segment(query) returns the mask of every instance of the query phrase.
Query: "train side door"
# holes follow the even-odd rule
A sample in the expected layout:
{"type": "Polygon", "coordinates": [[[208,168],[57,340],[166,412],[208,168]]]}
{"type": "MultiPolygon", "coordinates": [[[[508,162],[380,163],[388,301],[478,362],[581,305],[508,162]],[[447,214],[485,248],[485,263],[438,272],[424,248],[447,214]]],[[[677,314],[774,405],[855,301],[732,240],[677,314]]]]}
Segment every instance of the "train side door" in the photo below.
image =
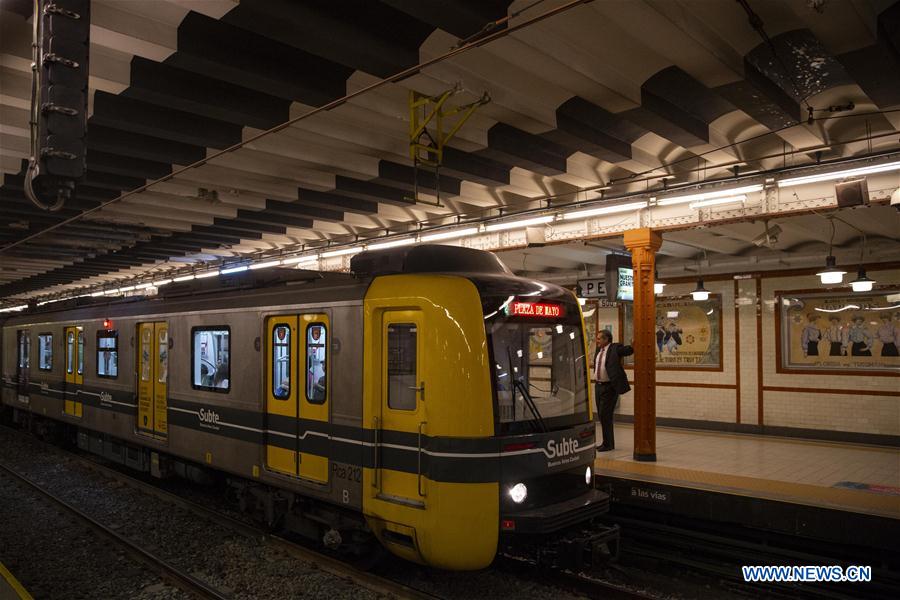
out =
{"type": "Polygon", "coordinates": [[[298,340],[302,351],[303,363],[302,380],[303,386],[298,403],[299,413],[299,436],[301,440],[299,462],[299,476],[320,483],[327,483],[329,475],[330,432],[329,421],[329,404],[330,396],[329,373],[329,361],[331,338],[331,330],[328,315],[321,313],[315,314],[303,314],[299,316],[300,335],[298,340]]]}
{"type": "MultiPolygon", "coordinates": [[[[423,313],[418,310],[388,310],[383,313],[381,325],[381,395],[379,423],[376,429],[376,472],[375,476],[376,498],[396,504],[396,511],[425,509],[427,490],[423,468],[422,440],[426,426],[426,368],[423,347],[423,313]]],[[[415,522],[416,518],[394,518],[399,522],[415,522]]]]}
{"type": "Polygon", "coordinates": [[[318,483],[327,483],[329,473],[329,387],[328,382],[329,364],[330,322],[326,314],[312,314],[273,316],[266,320],[266,370],[267,374],[266,393],[267,402],[266,465],[272,471],[308,479],[318,483]]]}
{"type": "Polygon", "coordinates": [[[27,403],[29,399],[30,359],[30,332],[27,330],[17,330],[17,337],[16,381],[18,400],[27,403]]]}
{"type": "Polygon", "coordinates": [[[266,321],[266,389],[267,407],[266,462],[267,468],[273,471],[294,476],[299,475],[299,456],[298,437],[299,431],[298,412],[298,398],[302,392],[299,388],[297,360],[299,347],[297,340],[297,317],[294,315],[270,316],[266,321]]]}
{"type": "Polygon", "coordinates": [[[138,406],[137,428],[140,433],[163,438],[167,436],[167,387],[169,354],[168,327],[167,322],[138,323],[138,350],[137,354],[138,406]]]}
{"type": "Polygon", "coordinates": [[[78,399],[77,392],[83,384],[84,364],[84,334],[83,327],[77,326],[65,327],[65,359],[64,412],[68,415],[78,417],[83,416],[83,403],[78,399]]]}

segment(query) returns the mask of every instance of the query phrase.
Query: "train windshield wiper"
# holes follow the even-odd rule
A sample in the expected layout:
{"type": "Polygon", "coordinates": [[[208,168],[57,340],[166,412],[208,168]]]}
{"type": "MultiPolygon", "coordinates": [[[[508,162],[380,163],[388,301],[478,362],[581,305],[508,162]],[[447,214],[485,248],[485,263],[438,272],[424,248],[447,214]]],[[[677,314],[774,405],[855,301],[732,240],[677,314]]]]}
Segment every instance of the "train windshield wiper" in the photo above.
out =
{"type": "Polygon", "coordinates": [[[542,432],[546,432],[547,428],[541,414],[529,392],[524,380],[524,376],[515,381],[515,385],[519,390],[523,397],[527,405],[535,417],[534,422],[536,422],[542,432]]]}
{"type": "Polygon", "coordinates": [[[546,432],[547,428],[542,416],[528,390],[528,388],[524,381],[524,375],[517,378],[513,378],[512,355],[509,345],[506,346],[508,361],[508,375],[512,383],[512,394],[513,408],[515,405],[516,389],[522,396],[525,404],[531,412],[534,418],[530,420],[537,431],[546,432]]]}

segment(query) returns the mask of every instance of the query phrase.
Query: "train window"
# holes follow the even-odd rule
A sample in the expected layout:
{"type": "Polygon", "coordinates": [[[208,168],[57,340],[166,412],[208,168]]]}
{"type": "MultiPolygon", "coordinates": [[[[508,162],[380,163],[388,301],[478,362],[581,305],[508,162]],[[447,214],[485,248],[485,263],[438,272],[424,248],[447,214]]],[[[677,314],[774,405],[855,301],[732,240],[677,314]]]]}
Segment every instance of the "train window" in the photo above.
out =
{"type": "Polygon", "coordinates": [[[151,364],[150,360],[152,347],[152,330],[148,327],[142,329],[141,338],[141,381],[150,381],[151,377],[151,364]]]}
{"type": "Polygon", "coordinates": [[[272,379],[271,383],[273,396],[277,399],[284,400],[289,399],[291,387],[291,332],[288,324],[278,324],[273,328],[272,339],[272,379]]]}
{"type": "Polygon", "coordinates": [[[315,404],[323,404],[327,397],[327,380],[326,376],[327,360],[327,329],[323,323],[314,323],[307,326],[307,376],[306,397],[308,402],[315,404]]]}
{"type": "Polygon", "coordinates": [[[52,370],[52,334],[48,333],[38,334],[39,350],[39,363],[38,368],[43,371],[48,371],[52,370]]]}
{"type": "Polygon", "coordinates": [[[167,381],[168,359],[168,332],[166,328],[159,331],[158,338],[158,363],[157,374],[159,383],[164,383],[167,381]]]}
{"type": "Polygon", "coordinates": [[[415,324],[392,324],[388,326],[387,349],[388,406],[392,409],[403,410],[416,410],[417,376],[417,328],[415,324]]]}
{"type": "Polygon", "coordinates": [[[105,330],[97,332],[97,374],[99,377],[112,378],[117,378],[118,344],[118,336],[116,330],[105,330]]]}
{"type": "Polygon", "coordinates": [[[227,392],[230,388],[230,328],[226,326],[216,326],[212,327],[193,327],[192,332],[192,388],[220,392],[227,392]]]}
{"type": "Polygon", "coordinates": [[[78,337],[77,374],[82,376],[84,369],[84,335],[83,331],[79,329],[78,332],[78,337]]]}
{"type": "Polygon", "coordinates": [[[69,331],[67,335],[66,346],[67,346],[66,361],[66,371],[68,374],[72,374],[74,370],[75,352],[75,335],[74,331],[69,331]]]}

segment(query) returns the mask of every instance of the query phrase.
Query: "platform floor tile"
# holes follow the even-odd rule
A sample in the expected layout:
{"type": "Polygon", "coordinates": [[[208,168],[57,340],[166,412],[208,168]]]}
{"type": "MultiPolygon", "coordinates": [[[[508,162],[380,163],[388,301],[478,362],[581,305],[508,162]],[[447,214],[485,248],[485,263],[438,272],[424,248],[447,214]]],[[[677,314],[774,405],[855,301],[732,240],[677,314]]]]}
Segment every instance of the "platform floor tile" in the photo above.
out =
{"type": "Polygon", "coordinates": [[[752,435],[657,427],[657,463],[636,462],[633,458],[633,428],[631,424],[616,424],[616,450],[599,454],[596,463],[597,474],[737,494],[883,516],[900,519],[900,449],[875,446],[752,435]]]}

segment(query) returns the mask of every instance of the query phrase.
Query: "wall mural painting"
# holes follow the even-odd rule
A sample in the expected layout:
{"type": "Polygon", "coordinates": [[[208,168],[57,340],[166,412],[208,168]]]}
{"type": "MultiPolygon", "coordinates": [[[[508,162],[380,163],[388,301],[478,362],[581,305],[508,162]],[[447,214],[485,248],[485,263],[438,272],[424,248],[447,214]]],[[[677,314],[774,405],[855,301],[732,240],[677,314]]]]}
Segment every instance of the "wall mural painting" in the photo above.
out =
{"type": "Polygon", "coordinates": [[[596,346],[596,336],[598,328],[597,323],[597,302],[589,300],[582,306],[582,312],[584,320],[586,339],[589,350],[589,356],[592,356],[596,346]]]}
{"type": "MultiPolygon", "coordinates": [[[[722,306],[721,295],[711,294],[708,301],[700,302],[694,301],[690,296],[669,298],[659,296],[656,300],[656,332],[657,368],[663,369],[694,368],[721,370],[722,330],[721,326],[722,306]]],[[[633,307],[630,302],[624,305],[623,330],[623,338],[627,344],[633,340],[633,307]]],[[[627,363],[632,364],[632,360],[628,358],[627,363]]]]}
{"type": "Polygon", "coordinates": [[[781,345],[782,367],[786,369],[862,370],[900,370],[900,289],[866,293],[812,294],[796,294],[784,293],[778,297],[781,322],[781,345]]]}

